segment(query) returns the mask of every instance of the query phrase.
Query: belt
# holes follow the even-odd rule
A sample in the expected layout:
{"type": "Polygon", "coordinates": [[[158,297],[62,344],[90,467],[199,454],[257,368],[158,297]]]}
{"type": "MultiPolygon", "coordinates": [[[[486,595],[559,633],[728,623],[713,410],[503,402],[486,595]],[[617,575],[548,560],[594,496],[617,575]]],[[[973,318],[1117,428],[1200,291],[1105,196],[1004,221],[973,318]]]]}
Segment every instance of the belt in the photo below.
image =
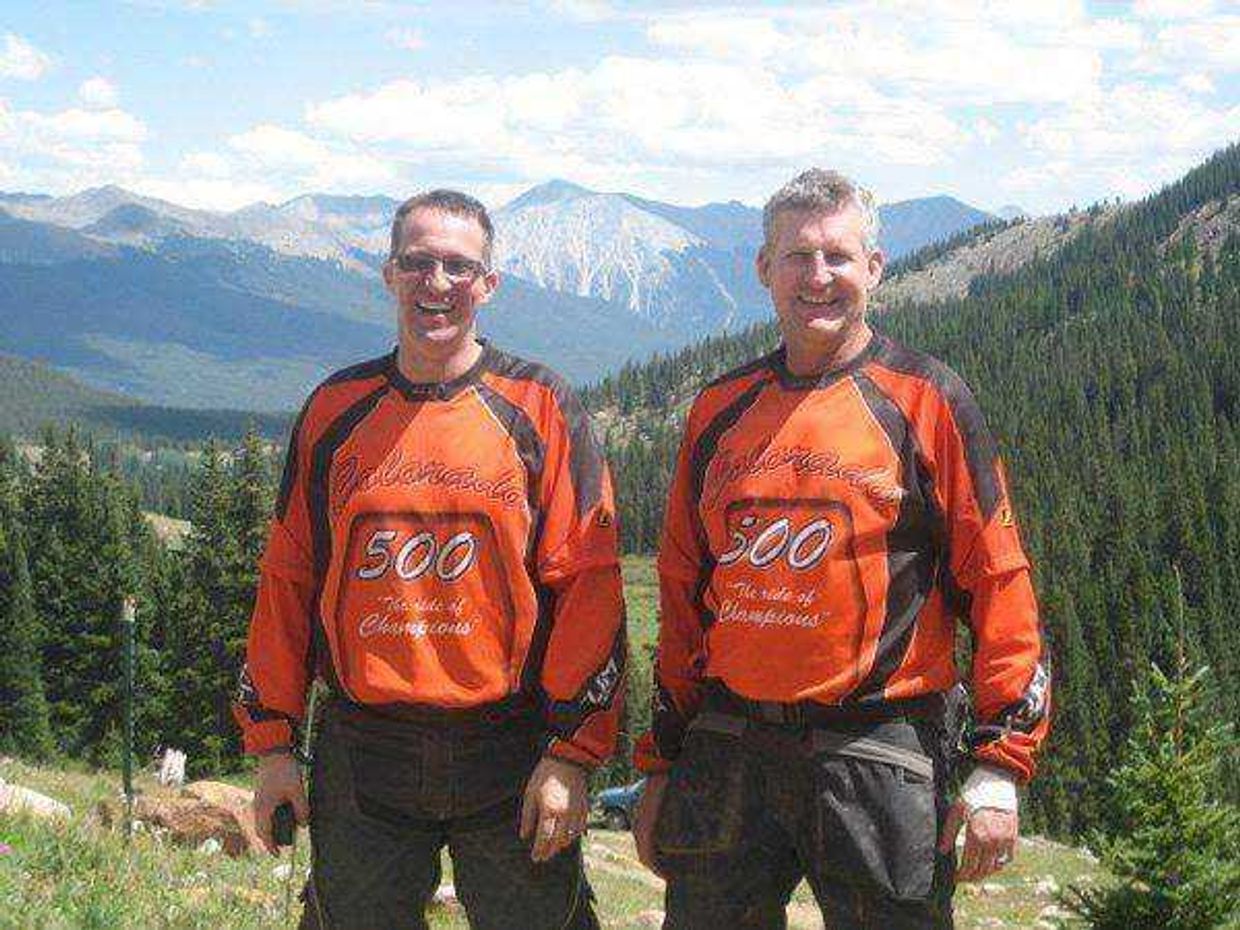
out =
{"type": "Polygon", "coordinates": [[[797,728],[829,727],[854,723],[873,723],[896,720],[942,722],[946,709],[946,696],[937,692],[917,697],[865,705],[857,704],[828,705],[813,701],[785,702],[748,699],[730,690],[717,678],[707,682],[702,705],[704,709],[743,717],[754,722],[797,728]]]}
{"type": "Polygon", "coordinates": [[[468,707],[455,708],[432,705],[404,703],[362,704],[353,701],[333,689],[328,692],[329,697],[328,710],[336,717],[353,722],[364,723],[397,722],[437,729],[457,729],[464,730],[494,727],[520,719],[534,719],[538,707],[528,695],[521,693],[512,694],[500,701],[468,707]]]}
{"type": "MultiPolygon", "coordinates": [[[[928,781],[934,777],[934,761],[924,751],[895,745],[879,739],[815,728],[808,736],[808,750],[815,755],[821,754],[843,756],[901,767],[928,781]]],[[[707,710],[701,712],[690,721],[688,729],[719,733],[738,738],[744,734],[751,720],[721,712],[707,710]]]]}

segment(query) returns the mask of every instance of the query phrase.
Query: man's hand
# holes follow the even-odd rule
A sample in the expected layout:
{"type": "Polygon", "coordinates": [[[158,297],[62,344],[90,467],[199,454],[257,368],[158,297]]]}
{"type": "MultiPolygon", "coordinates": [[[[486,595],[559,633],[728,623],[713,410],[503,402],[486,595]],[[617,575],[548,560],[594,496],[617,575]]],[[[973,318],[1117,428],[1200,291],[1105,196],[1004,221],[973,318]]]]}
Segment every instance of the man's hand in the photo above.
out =
{"type": "Polygon", "coordinates": [[[546,755],[541,759],[530,778],[523,797],[520,821],[520,835],[522,839],[534,838],[530,859],[536,862],[542,862],[550,859],[572,843],[584,832],[588,810],[587,795],[587,774],[580,766],[546,755]]]}
{"type": "Polygon", "coordinates": [[[296,759],[288,752],[279,752],[261,757],[258,765],[256,786],[252,806],[256,830],[266,849],[273,855],[278,855],[279,851],[272,834],[272,816],[277,806],[286,801],[292,804],[297,823],[304,825],[309,821],[309,807],[296,759]]]}
{"type": "Polygon", "coordinates": [[[988,808],[978,808],[970,814],[964,803],[956,802],[948,813],[939,845],[940,853],[949,854],[953,852],[957,835],[962,825],[966,827],[964,848],[956,875],[959,881],[979,881],[1000,870],[1015,857],[1019,820],[1017,812],[988,808]]]}
{"type": "Polygon", "coordinates": [[[668,777],[667,773],[648,775],[643,794],[638,803],[632,828],[639,860],[654,873],[658,874],[654,844],[654,831],[668,777]]]}

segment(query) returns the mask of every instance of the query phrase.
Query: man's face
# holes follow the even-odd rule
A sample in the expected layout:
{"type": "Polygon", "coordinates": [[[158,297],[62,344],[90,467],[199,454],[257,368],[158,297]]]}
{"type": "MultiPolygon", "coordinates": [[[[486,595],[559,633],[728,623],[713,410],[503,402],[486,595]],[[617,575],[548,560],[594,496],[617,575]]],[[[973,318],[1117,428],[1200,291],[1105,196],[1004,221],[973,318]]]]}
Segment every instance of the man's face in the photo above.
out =
{"type": "Polygon", "coordinates": [[[757,260],[758,276],[769,290],[790,357],[829,359],[864,333],[868,293],[880,280],[883,266],[883,253],[865,247],[861,211],[851,202],[833,211],[787,211],[777,214],[772,241],[762,247],[757,260]]]}
{"type": "Polygon", "coordinates": [[[399,254],[383,265],[383,277],[397,304],[399,338],[402,351],[415,359],[443,363],[459,353],[469,351],[475,338],[477,309],[489,300],[498,282],[497,273],[482,268],[486,234],[476,219],[454,215],[432,208],[420,208],[412,211],[405,217],[399,254]],[[469,266],[473,262],[475,271],[464,271],[456,265],[469,266]],[[401,259],[412,268],[402,271],[401,259]]]}

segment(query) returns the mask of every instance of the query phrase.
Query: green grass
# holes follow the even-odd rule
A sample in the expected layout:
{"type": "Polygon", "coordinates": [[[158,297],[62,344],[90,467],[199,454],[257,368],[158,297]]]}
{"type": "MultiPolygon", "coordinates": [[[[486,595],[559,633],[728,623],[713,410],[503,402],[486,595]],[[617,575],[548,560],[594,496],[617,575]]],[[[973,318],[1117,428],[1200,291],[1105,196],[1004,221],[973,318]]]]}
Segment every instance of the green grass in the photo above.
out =
{"type": "MultiPolygon", "coordinates": [[[[223,930],[295,926],[298,906],[294,899],[291,918],[284,920],[285,884],[276,867],[290,860],[287,851],[281,861],[262,855],[233,860],[219,854],[205,854],[140,831],[127,844],[119,827],[104,827],[95,812],[99,802],[118,799],[120,779],[115,773],[51,770],[9,761],[0,763],[0,777],[41,791],[69,803],[75,813],[70,821],[56,825],[21,816],[0,815],[0,841],[12,849],[0,857],[0,929],[43,930],[47,928],[209,928],[223,930]]],[[[1036,839],[1023,841],[1019,857],[1005,873],[981,886],[963,886],[956,895],[957,926],[964,930],[990,927],[1033,928],[1054,900],[1052,892],[1037,889],[1049,879],[1062,889],[1072,882],[1101,880],[1100,868],[1080,851],[1036,839]]],[[[596,892],[600,917],[605,927],[628,930],[651,926],[643,913],[662,910],[662,884],[638,864],[630,835],[593,828],[584,841],[587,869],[596,892]]],[[[811,895],[804,884],[794,893],[789,926],[803,930],[822,927],[811,895]]],[[[467,922],[458,908],[435,908],[430,923],[437,930],[466,930],[467,922]]],[[[298,881],[309,858],[304,833],[298,842],[298,881]]],[[[151,790],[153,783],[144,775],[138,789],[151,790]]],[[[445,863],[445,880],[451,880],[450,863],[445,863]]]]}
{"type": "MultiPolygon", "coordinates": [[[[294,899],[291,918],[284,920],[285,883],[276,868],[289,862],[289,852],[279,861],[263,855],[237,860],[180,847],[146,833],[137,833],[128,844],[118,827],[104,827],[95,812],[101,802],[117,802],[121,781],[116,773],[94,773],[78,767],[38,768],[11,761],[0,762],[0,777],[61,799],[74,808],[71,822],[51,825],[24,817],[0,815],[0,841],[12,848],[0,861],[0,930],[59,928],[203,928],[225,930],[295,926],[300,907],[294,899]]],[[[1038,888],[1101,879],[1100,869],[1079,851],[1043,841],[1023,841],[1019,857],[1006,872],[981,886],[963,886],[956,895],[957,926],[964,930],[988,927],[1034,928],[1054,896],[1038,888]]],[[[598,898],[598,911],[604,927],[614,930],[658,926],[642,914],[662,910],[662,884],[638,864],[630,835],[593,828],[585,842],[587,869],[598,898]]],[[[636,658],[644,655],[657,636],[657,579],[653,558],[625,557],[623,566],[630,632],[636,658]]],[[[804,884],[794,893],[789,925],[796,930],[822,927],[810,892],[804,884]]],[[[430,923],[437,930],[466,930],[467,924],[460,909],[435,908],[430,923]]],[[[309,857],[305,834],[298,842],[298,888],[309,857]]],[[[248,774],[220,779],[246,786],[248,774]]],[[[153,782],[145,776],[138,780],[139,790],[152,790],[153,782]]],[[[445,880],[450,882],[450,863],[445,862],[445,880]]]]}
{"type": "Polygon", "coordinates": [[[657,638],[658,616],[658,581],[654,558],[650,556],[626,556],[621,560],[629,631],[634,656],[641,656],[645,646],[654,644],[657,638]]]}

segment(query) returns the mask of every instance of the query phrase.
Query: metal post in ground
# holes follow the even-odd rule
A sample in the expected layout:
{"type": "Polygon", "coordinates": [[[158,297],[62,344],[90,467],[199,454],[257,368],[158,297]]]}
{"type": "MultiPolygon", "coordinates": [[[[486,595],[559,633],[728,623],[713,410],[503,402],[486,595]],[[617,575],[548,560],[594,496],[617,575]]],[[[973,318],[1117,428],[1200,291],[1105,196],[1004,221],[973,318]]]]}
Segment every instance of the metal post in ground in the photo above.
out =
{"type": "Polygon", "coordinates": [[[123,669],[123,787],[125,799],[125,832],[126,842],[132,836],[134,807],[133,776],[134,713],[135,643],[135,602],[133,598],[124,598],[120,617],[122,639],[123,669]]]}

